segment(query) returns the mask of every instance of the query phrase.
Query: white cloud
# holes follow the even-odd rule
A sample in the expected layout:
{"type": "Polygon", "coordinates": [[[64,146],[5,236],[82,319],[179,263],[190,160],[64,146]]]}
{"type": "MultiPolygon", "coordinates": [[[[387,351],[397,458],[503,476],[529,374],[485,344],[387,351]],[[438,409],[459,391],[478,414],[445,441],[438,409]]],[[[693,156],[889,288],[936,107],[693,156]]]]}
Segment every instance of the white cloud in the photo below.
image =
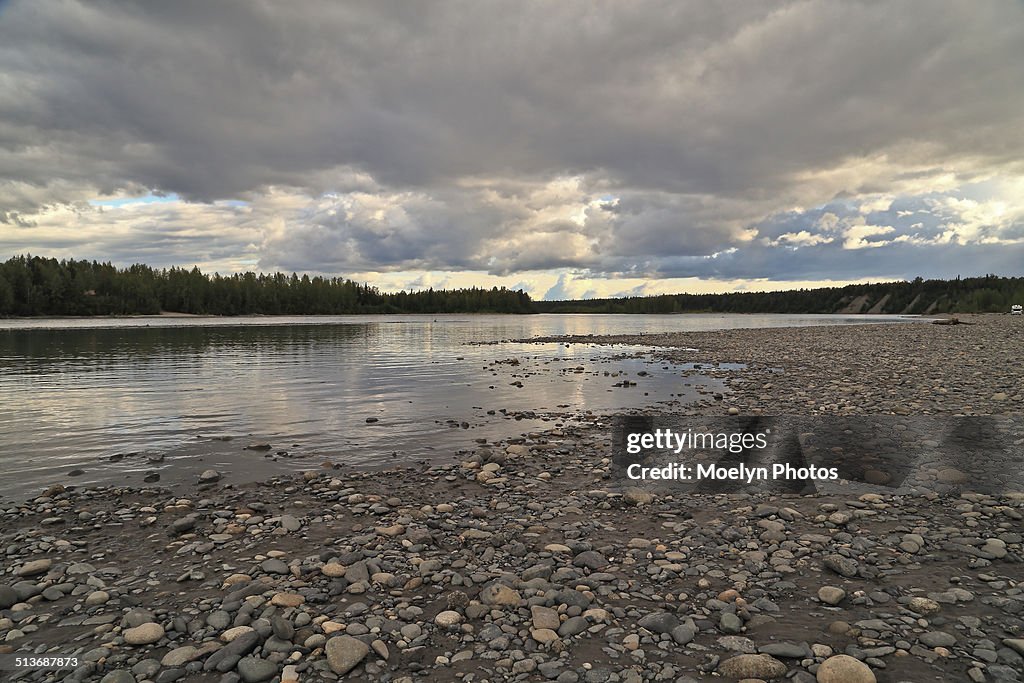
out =
{"type": "Polygon", "coordinates": [[[843,249],[879,248],[889,242],[882,240],[869,240],[865,238],[891,234],[896,230],[891,226],[884,226],[865,224],[862,218],[858,218],[855,222],[849,225],[844,232],[845,239],[843,243],[843,249]]]}
{"type": "Polygon", "coordinates": [[[774,247],[782,246],[798,248],[804,246],[814,246],[814,245],[831,243],[834,239],[833,237],[819,234],[813,234],[805,230],[797,232],[784,233],[774,240],[768,240],[767,244],[774,247]]]}

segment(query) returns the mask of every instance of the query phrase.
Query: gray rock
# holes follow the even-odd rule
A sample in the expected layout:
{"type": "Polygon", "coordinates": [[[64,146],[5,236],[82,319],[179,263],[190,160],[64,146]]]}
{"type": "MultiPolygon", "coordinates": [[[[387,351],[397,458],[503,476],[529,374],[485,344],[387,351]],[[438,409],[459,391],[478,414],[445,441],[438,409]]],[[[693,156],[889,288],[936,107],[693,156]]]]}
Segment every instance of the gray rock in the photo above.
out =
{"type": "Polygon", "coordinates": [[[136,683],[136,678],[131,672],[119,669],[107,673],[100,681],[100,683],[136,683]]]}
{"type": "Polygon", "coordinates": [[[188,645],[173,649],[165,654],[161,660],[161,665],[165,667],[179,667],[184,665],[196,658],[198,651],[195,646],[188,645]]]}
{"type": "Polygon", "coordinates": [[[857,575],[859,565],[856,560],[837,554],[833,554],[826,556],[823,560],[824,566],[836,573],[848,578],[851,578],[857,575]]]}
{"type": "Polygon", "coordinates": [[[816,675],[818,683],[876,683],[876,678],[869,666],[853,657],[846,655],[837,655],[828,658],[819,667],[816,675]]]}
{"type": "Polygon", "coordinates": [[[182,668],[174,668],[172,669],[165,669],[161,671],[155,679],[155,683],[173,683],[176,681],[182,680],[185,676],[187,672],[182,668]]]}
{"type": "Polygon", "coordinates": [[[647,615],[639,620],[638,625],[641,627],[658,634],[669,633],[681,624],[678,617],[668,612],[658,612],[647,615]]]}
{"type": "Polygon", "coordinates": [[[562,637],[570,637],[586,631],[589,626],[588,620],[580,615],[575,617],[571,617],[561,624],[557,631],[558,635],[562,637]]]}
{"type": "Polygon", "coordinates": [[[733,635],[727,635],[718,638],[717,642],[720,647],[732,653],[745,654],[757,654],[757,647],[751,639],[745,637],[733,635]]]}
{"type": "Polygon", "coordinates": [[[217,481],[221,479],[222,475],[217,471],[213,469],[207,469],[200,474],[199,479],[199,483],[212,483],[217,481]]]}
{"type": "Polygon", "coordinates": [[[142,679],[152,678],[160,670],[160,662],[152,658],[148,658],[140,661],[132,666],[132,672],[137,678],[142,679]]]}
{"type": "Polygon", "coordinates": [[[1008,666],[994,664],[987,667],[986,672],[994,678],[991,679],[997,683],[1018,683],[1021,679],[1018,670],[1008,666]]]}
{"type": "MultiPolygon", "coordinates": [[[[365,561],[357,561],[346,568],[345,578],[351,583],[355,583],[369,580],[370,574],[365,561]]],[[[421,564],[421,574],[423,570],[423,566],[421,564]]]]}
{"type": "Polygon", "coordinates": [[[254,631],[249,631],[238,636],[224,647],[210,655],[206,660],[203,667],[207,671],[216,670],[222,672],[230,670],[244,656],[253,650],[260,642],[260,635],[254,631]]]}
{"type": "Polygon", "coordinates": [[[154,616],[151,611],[141,608],[134,608],[124,615],[121,621],[121,627],[125,629],[136,627],[154,620],[154,616]]]}
{"type": "Polygon", "coordinates": [[[481,591],[479,597],[482,602],[487,605],[504,606],[516,606],[521,605],[523,601],[519,592],[501,583],[491,583],[481,591]]]}
{"type": "Polygon", "coordinates": [[[582,567],[593,570],[597,570],[606,567],[608,563],[607,559],[601,553],[592,550],[579,553],[573,560],[573,566],[582,567]]]}
{"type": "Polygon", "coordinates": [[[670,630],[670,634],[675,643],[679,645],[684,645],[692,641],[698,632],[698,627],[692,621],[688,621],[670,630]]]}
{"type": "Polygon", "coordinates": [[[742,619],[735,614],[731,613],[723,613],[720,619],[720,628],[724,633],[733,634],[739,633],[742,629],[743,624],[742,619]]]}
{"type": "Polygon", "coordinates": [[[237,667],[238,672],[242,679],[246,683],[259,683],[270,680],[277,674],[278,668],[277,664],[266,660],[253,657],[244,657],[238,662],[237,667]]]}
{"type": "Polygon", "coordinates": [[[0,609],[7,609],[19,602],[19,598],[17,592],[9,586],[5,585],[0,585],[0,609]]]}
{"type": "Polygon", "coordinates": [[[225,630],[231,623],[231,615],[227,612],[223,610],[217,610],[210,613],[206,618],[206,624],[211,628],[218,630],[225,630]]]}
{"type": "Polygon", "coordinates": [[[171,525],[172,532],[180,533],[184,533],[193,529],[196,524],[196,520],[192,515],[176,519],[171,525]]]}
{"type": "Polygon", "coordinates": [[[154,622],[149,622],[124,631],[123,636],[126,643],[130,645],[146,645],[155,643],[161,639],[165,633],[163,626],[154,622]]]}
{"type": "Polygon", "coordinates": [[[784,676],[787,671],[786,665],[770,656],[763,654],[741,654],[723,661],[718,668],[718,672],[725,676],[741,679],[756,678],[768,680],[784,676]]]}
{"type": "Polygon", "coordinates": [[[925,633],[920,636],[920,641],[929,647],[951,647],[957,643],[955,636],[942,631],[931,631],[925,633]]]}
{"type": "Polygon", "coordinates": [[[344,675],[357,666],[370,652],[370,647],[363,642],[351,636],[343,635],[329,639],[325,647],[328,664],[333,672],[339,675],[344,675]]]}
{"type": "Polygon", "coordinates": [[[775,643],[767,644],[758,648],[759,653],[766,654],[780,658],[789,658],[794,659],[807,658],[811,657],[813,653],[807,645],[787,642],[775,643]]]}
{"type": "Polygon", "coordinates": [[[293,624],[289,621],[280,616],[276,616],[272,618],[271,623],[273,632],[276,637],[284,641],[289,641],[292,639],[295,630],[293,624]]]}
{"type": "Polygon", "coordinates": [[[818,598],[824,603],[833,606],[838,605],[846,596],[846,591],[842,588],[831,586],[822,586],[818,591],[818,598]]]}
{"type": "Polygon", "coordinates": [[[623,500],[629,504],[639,506],[651,504],[654,500],[654,495],[648,492],[638,488],[631,488],[626,490],[623,496],[623,500]]]}
{"type": "Polygon", "coordinates": [[[287,564],[278,558],[269,558],[261,563],[261,569],[268,574],[285,575],[289,574],[289,570],[287,564]]]}
{"type": "Polygon", "coordinates": [[[52,560],[47,558],[28,561],[18,569],[16,573],[21,577],[28,577],[35,576],[46,573],[52,565],[52,560]]]}

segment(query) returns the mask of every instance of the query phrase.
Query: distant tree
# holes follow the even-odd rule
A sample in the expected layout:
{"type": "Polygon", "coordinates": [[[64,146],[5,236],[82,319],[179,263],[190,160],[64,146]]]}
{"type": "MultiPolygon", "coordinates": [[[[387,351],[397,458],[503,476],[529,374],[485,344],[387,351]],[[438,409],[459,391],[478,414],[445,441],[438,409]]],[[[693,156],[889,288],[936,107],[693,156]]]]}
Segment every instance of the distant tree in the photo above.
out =
{"type": "Polygon", "coordinates": [[[2,273],[0,273],[0,315],[11,315],[14,311],[14,293],[13,289],[2,273]]]}
{"type": "Polygon", "coordinates": [[[158,271],[140,263],[120,270],[107,263],[68,260],[59,261],[26,255],[15,257],[0,265],[0,315],[36,315],[153,314],[162,310],[188,313],[222,315],[261,314],[299,314],[489,312],[532,313],[532,303],[526,292],[503,289],[434,290],[385,294],[373,287],[341,278],[326,278],[322,276],[242,273],[225,276],[219,274],[205,275],[197,267],[190,270],[175,267],[158,271]]]}

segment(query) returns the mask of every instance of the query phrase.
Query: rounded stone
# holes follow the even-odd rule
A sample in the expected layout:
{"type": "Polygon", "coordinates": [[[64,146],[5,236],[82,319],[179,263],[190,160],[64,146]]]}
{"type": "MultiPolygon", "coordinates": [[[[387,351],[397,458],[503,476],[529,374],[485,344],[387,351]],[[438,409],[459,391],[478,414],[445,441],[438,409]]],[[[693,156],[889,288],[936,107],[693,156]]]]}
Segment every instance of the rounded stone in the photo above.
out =
{"type": "Polygon", "coordinates": [[[271,604],[275,606],[286,607],[296,607],[303,604],[306,601],[303,595],[292,593],[276,593],[271,600],[271,604]]]}
{"type": "Polygon", "coordinates": [[[17,575],[21,577],[26,577],[35,576],[47,572],[52,565],[52,560],[47,558],[35,560],[27,562],[18,569],[17,575]]]}
{"type": "Polygon", "coordinates": [[[86,606],[96,606],[104,604],[111,598],[108,593],[104,591],[94,591],[87,596],[84,602],[86,606]]]}
{"type": "Polygon", "coordinates": [[[254,629],[247,625],[242,625],[228,629],[220,635],[220,641],[227,643],[231,642],[243,634],[254,631],[254,629]]]}
{"type": "Polygon", "coordinates": [[[199,479],[200,483],[210,483],[215,482],[221,479],[221,474],[213,469],[207,469],[200,474],[199,479]]]}
{"type": "Polygon", "coordinates": [[[19,597],[16,591],[9,586],[4,585],[0,585],[0,609],[8,609],[12,606],[20,601],[19,597]]]}
{"type": "Polygon", "coordinates": [[[559,640],[558,634],[553,630],[544,628],[546,629],[535,629],[531,630],[531,637],[540,644],[545,644],[559,640]]]}
{"type": "Polygon", "coordinates": [[[838,605],[846,596],[846,591],[842,588],[831,586],[822,586],[818,591],[818,598],[824,603],[833,606],[838,605]]]}
{"type": "Polygon", "coordinates": [[[278,668],[277,664],[266,660],[253,657],[245,657],[238,662],[237,667],[238,672],[242,679],[246,683],[259,683],[270,680],[277,674],[278,668]]]}
{"type": "Polygon", "coordinates": [[[334,637],[328,640],[325,648],[328,665],[335,674],[342,675],[346,674],[358,665],[367,655],[370,651],[370,647],[363,642],[351,636],[343,635],[334,637]]]}
{"type": "Polygon", "coordinates": [[[835,655],[825,660],[819,667],[816,674],[817,683],[876,683],[876,677],[867,665],[853,657],[846,655],[835,655]]]}
{"type": "Polygon", "coordinates": [[[146,645],[154,643],[160,640],[165,634],[164,628],[160,624],[153,622],[148,622],[136,627],[125,630],[123,634],[126,643],[130,645],[146,645]]]}
{"type": "Polygon", "coordinates": [[[920,637],[920,641],[929,647],[935,648],[938,647],[953,647],[956,643],[956,637],[950,634],[942,631],[932,631],[924,633],[920,637]]]}
{"type": "Polygon", "coordinates": [[[498,583],[494,583],[485,587],[480,594],[480,599],[484,604],[498,606],[517,606],[522,604],[523,600],[519,592],[503,584],[498,583]]]}
{"type": "Polygon", "coordinates": [[[767,680],[784,677],[788,670],[785,664],[769,655],[759,654],[743,654],[727,659],[721,663],[718,670],[722,675],[737,679],[750,678],[759,678],[767,680]]]}
{"type": "Polygon", "coordinates": [[[457,611],[447,610],[439,613],[434,620],[436,625],[448,628],[458,625],[462,620],[462,616],[457,611]]]}

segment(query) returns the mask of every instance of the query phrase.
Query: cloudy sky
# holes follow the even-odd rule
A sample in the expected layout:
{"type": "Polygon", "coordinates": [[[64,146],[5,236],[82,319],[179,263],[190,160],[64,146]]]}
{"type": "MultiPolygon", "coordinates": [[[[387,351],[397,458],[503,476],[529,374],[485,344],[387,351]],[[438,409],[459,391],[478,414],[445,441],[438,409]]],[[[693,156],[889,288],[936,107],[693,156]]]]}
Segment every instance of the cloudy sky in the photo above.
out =
{"type": "Polygon", "coordinates": [[[295,271],[349,276],[388,289],[472,285],[525,287],[535,297],[557,298],[676,291],[722,291],[989,273],[1024,275],[1024,4],[1016,0],[621,2],[578,1],[342,2],[0,0],[0,259],[20,253],[232,271],[295,271]]]}

